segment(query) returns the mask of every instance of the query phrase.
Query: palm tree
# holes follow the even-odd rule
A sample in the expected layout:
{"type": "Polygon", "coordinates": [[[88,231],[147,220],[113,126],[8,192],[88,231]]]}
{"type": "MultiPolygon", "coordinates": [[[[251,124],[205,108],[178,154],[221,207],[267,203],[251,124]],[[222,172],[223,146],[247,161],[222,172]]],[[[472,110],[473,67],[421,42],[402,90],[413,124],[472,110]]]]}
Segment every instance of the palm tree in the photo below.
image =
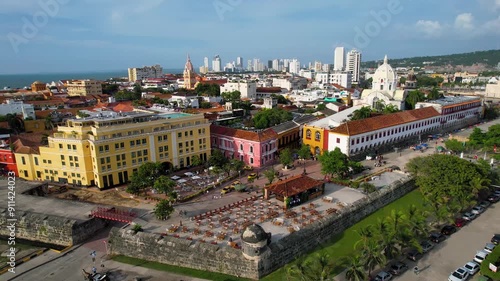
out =
{"type": "Polygon", "coordinates": [[[345,262],[346,266],[346,279],[349,281],[363,281],[367,279],[367,277],[366,273],[364,269],[364,263],[360,255],[355,255],[353,256],[347,257],[345,262]]]}
{"type": "Polygon", "coordinates": [[[386,258],[384,254],[383,253],[381,245],[377,241],[373,240],[369,240],[367,244],[365,244],[363,250],[362,248],[362,252],[365,268],[368,269],[368,276],[371,276],[372,271],[378,266],[379,266],[383,267],[386,263],[386,258]]]}
{"type": "Polygon", "coordinates": [[[373,238],[374,234],[373,230],[371,225],[366,225],[368,226],[362,227],[355,231],[357,232],[361,239],[357,242],[355,243],[354,248],[358,248],[358,247],[360,243],[362,247],[367,244],[370,239],[373,238]]]}
{"type": "Polygon", "coordinates": [[[469,182],[472,193],[476,198],[480,191],[481,190],[487,188],[491,182],[489,179],[485,178],[477,177],[475,177],[469,182]]]}
{"type": "Polygon", "coordinates": [[[292,281],[292,280],[297,281],[310,281],[314,280],[310,278],[310,272],[311,266],[309,261],[303,257],[302,257],[292,264],[287,265],[285,270],[286,274],[287,280],[292,281]]]}
{"type": "Polygon", "coordinates": [[[358,120],[365,119],[371,117],[372,110],[371,109],[369,106],[365,106],[361,108],[354,111],[352,115],[351,120],[358,120]]]}
{"type": "Polygon", "coordinates": [[[313,280],[318,280],[322,281],[329,280],[329,279],[334,267],[334,264],[330,257],[327,253],[323,252],[318,254],[314,257],[312,264],[311,262],[312,268],[312,274],[313,280]]]}

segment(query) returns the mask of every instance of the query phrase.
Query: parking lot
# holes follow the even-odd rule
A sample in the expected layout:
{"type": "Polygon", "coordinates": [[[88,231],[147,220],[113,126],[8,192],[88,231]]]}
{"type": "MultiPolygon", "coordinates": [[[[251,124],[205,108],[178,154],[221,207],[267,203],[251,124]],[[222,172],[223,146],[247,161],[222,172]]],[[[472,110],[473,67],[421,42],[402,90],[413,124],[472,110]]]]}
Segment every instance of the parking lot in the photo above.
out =
{"type": "MultiPolygon", "coordinates": [[[[488,209],[472,222],[460,229],[446,240],[435,246],[433,250],[426,254],[418,262],[418,266],[421,271],[419,275],[415,275],[411,269],[417,264],[406,260],[410,270],[401,276],[396,278],[396,280],[416,280],[421,281],[448,280],[448,276],[459,267],[472,260],[477,251],[482,250],[486,243],[490,242],[492,236],[496,233],[500,233],[500,203],[496,203],[491,205],[488,209]]],[[[468,280],[478,280],[479,272],[474,277],[468,280]]]]}

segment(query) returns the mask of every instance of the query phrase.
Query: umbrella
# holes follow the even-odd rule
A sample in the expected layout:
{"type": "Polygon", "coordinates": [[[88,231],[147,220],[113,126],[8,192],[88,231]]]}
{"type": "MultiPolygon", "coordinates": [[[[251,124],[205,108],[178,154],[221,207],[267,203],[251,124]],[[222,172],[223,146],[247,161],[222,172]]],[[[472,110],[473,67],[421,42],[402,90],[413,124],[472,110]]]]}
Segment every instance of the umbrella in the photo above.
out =
{"type": "Polygon", "coordinates": [[[234,189],[237,191],[244,191],[246,189],[246,185],[242,184],[238,184],[234,186],[234,189]]]}
{"type": "Polygon", "coordinates": [[[439,151],[443,151],[444,149],[444,147],[440,146],[438,146],[437,149],[439,151]]]}

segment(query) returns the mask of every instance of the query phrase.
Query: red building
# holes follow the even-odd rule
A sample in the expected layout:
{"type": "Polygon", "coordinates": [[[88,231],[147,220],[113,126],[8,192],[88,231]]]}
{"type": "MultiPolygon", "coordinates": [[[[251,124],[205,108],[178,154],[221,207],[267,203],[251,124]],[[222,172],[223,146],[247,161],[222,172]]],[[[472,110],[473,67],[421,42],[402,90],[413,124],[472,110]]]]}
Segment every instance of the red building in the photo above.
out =
{"type": "Polygon", "coordinates": [[[18,176],[18,173],[14,152],[10,147],[10,135],[6,134],[4,135],[0,135],[0,172],[1,174],[5,174],[10,171],[16,172],[15,173],[15,175],[18,176]]]}

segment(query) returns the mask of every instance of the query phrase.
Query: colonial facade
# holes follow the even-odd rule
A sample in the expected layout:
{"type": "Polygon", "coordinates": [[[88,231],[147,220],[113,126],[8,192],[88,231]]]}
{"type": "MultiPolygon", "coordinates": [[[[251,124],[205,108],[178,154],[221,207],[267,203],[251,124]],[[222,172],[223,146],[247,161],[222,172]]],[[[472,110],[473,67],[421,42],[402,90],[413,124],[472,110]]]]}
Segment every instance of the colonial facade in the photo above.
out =
{"type": "Polygon", "coordinates": [[[345,154],[349,156],[368,151],[402,141],[411,137],[421,135],[438,129],[441,125],[441,115],[432,107],[425,107],[423,108],[384,115],[365,119],[346,122],[328,132],[328,150],[333,150],[338,147],[345,154]]]}
{"type": "Polygon", "coordinates": [[[277,136],[278,144],[278,151],[288,148],[292,149],[299,148],[302,143],[302,130],[305,123],[310,122],[317,120],[317,117],[310,115],[303,115],[291,121],[288,121],[278,125],[272,127],[271,129],[276,132],[277,136]]]}
{"type": "Polygon", "coordinates": [[[278,135],[271,129],[267,129],[259,132],[248,131],[215,125],[211,125],[210,129],[211,143],[212,149],[220,149],[226,157],[243,161],[247,165],[258,168],[267,165],[274,163],[275,159],[277,159],[277,139],[278,135]]]}
{"type": "Polygon", "coordinates": [[[39,146],[39,152],[34,150],[16,151],[16,160],[21,177],[28,180],[44,180],[88,186],[96,185],[100,188],[104,188],[127,183],[132,175],[145,162],[162,162],[167,166],[180,168],[191,165],[194,157],[198,157],[204,162],[210,157],[209,134],[209,123],[201,114],[195,115],[180,113],[166,113],[158,115],[146,112],[133,112],[125,113],[105,112],[94,116],[81,119],[69,119],[64,126],[58,126],[57,132],[48,138],[48,146],[39,146]]]}
{"type": "Polygon", "coordinates": [[[479,121],[479,119],[483,113],[483,108],[481,99],[476,97],[458,96],[460,97],[445,97],[440,99],[427,102],[418,102],[414,108],[433,107],[441,114],[441,122],[443,129],[445,129],[456,126],[458,124],[466,124],[471,123],[468,121],[479,121]]]}

